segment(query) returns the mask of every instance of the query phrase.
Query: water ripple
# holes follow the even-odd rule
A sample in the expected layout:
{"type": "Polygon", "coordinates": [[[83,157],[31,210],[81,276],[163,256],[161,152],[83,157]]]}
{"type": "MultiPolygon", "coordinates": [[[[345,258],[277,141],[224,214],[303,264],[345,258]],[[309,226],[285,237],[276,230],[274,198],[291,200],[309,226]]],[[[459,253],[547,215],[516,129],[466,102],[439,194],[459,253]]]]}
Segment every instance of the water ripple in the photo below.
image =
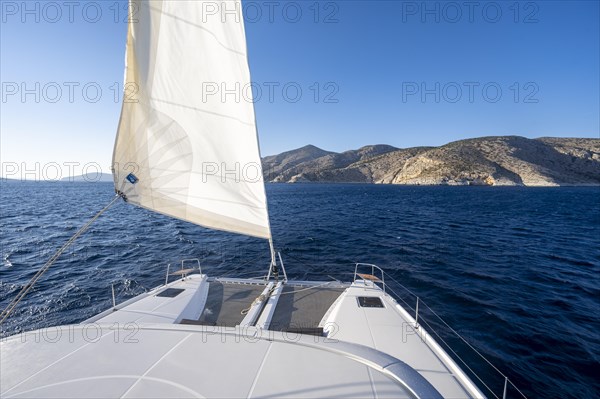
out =
{"type": "MultiPolygon", "coordinates": [[[[600,365],[600,324],[597,316],[600,305],[600,190],[596,188],[562,188],[408,187],[322,184],[318,185],[267,185],[274,241],[284,257],[289,277],[351,280],[354,262],[378,263],[393,277],[420,296],[498,366],[531,397],[560,398],[600,398],[600,386],[594,372],[600,365]]],[[[105,214],[60,258],[10,318],[2,335],[55,324],[79,322],[111,306],[111,285],[115,287],[118,303],[162,284],[168,263],[178,268],[180,258],[201,258],[203,271],[216,275],[239,275],[265,272],[269,261],[268,245],[264,240],[212,231],[120,203],[105,214]]],[[[113,196],[111,184],[65,183],[3,183],[0,192],[0,245],[3,261],[0,271],[0,304],[3,308],[53,252],[113,196]]],[[[478,357],[459,351],[479,371],[487,367],[478,357]]],[[[502,388],[502,381],[493,381],[492,373],[481,372],[496,387],[502,388]]],[[[441,336],[454,344],[460,344],[442,330],[441,336]]]]}

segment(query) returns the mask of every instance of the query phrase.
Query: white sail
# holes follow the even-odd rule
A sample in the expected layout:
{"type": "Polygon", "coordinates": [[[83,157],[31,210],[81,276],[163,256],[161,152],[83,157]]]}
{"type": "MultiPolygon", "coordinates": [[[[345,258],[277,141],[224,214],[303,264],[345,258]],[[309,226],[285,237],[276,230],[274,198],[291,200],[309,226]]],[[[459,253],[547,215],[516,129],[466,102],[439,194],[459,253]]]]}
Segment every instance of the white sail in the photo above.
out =
{"type": "Polygon", "coordinates": [[[131,0],[123,104],[113,156],[113,170],[116,190],[124,194],[129,202],[154,211],[211,228],[265,238],[271,237],[252,98],[242,10],[240,1],[147,1],[131,0]]]}

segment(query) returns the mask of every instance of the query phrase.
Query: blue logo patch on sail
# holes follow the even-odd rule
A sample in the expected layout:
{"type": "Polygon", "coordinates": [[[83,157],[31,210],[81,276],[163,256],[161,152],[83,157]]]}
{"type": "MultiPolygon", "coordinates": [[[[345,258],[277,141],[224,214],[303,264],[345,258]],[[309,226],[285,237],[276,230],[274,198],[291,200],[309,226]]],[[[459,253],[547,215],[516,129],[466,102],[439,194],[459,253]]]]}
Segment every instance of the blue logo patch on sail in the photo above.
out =
{"type": "Polygon", "coordinates": [[[126,178],[131,184],[135,184],[140,180],[132,173],[131,173],[127,175],[126,178]]]}

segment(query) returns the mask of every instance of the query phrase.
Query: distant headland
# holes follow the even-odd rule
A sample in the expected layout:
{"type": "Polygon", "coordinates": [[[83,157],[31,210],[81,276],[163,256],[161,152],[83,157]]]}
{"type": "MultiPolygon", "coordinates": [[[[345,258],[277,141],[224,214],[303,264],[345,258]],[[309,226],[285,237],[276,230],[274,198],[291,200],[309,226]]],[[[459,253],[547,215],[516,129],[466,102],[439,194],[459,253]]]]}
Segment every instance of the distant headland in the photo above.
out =
{"type": "Polygon", "coordinates": [[[542,138],[532,139],[516,136],[497,136],[460,140],[438,147],[417,147],[400,149],[387,145],[372,145],[340,153],[326,151],[311,145],[276,155],[263,157],[263,170],[265,181],[276,182],[371,183],[413,185],[478,185],[501,186],[552,186],[575,185],[600,185],[600,139],[580,138],[542,138]]]}

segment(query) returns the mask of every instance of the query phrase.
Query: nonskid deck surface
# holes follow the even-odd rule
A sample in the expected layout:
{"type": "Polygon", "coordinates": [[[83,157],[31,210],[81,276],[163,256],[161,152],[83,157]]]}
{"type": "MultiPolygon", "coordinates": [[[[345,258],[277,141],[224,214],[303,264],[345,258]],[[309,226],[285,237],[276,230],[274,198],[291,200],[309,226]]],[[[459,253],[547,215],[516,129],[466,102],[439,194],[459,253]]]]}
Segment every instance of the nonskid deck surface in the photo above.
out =
{"type": "MultiPolygon", "coordinates": [[[[461,398],[484,397],[441,348],[431,341],[422,328],[414,329],[415,320],[376,285],[368,282],[356,282],[351,285],[337,282],[309,282],[267,283],[261,280],[227,279],[208,278],[204,275],[191,275],[128,301],[87,321],[99,326],[116,325],[120,328],[133,324],[143,331],[147,331],[146,326],[152,326],[152,332],[142,332],[143,341],[153,342],[157,328],[170,326],[168,331],[177,330],[200,333],[205,347],[217,336],[231,334],[234,329],[237,336],[252,336],[252,342],[257,343],[283,337],[275,353],[272,348],[261,353],[264,364],[254,371],[256,381],[243,389],[256,388],[257,381],[276,378],[287,382],[280,374],[281,370],[292,367],[288,372],[313,378],[315,384],[313,392],[288,390],[283,385],[266,395],[316,397],[351,396],[374,397],[412,397],[408,386],[412,385],[434,396],[436,391],[444,397],[461,398]],[[315,343],[346,345],[341,358],[354,358],[352,363],[313,352],[283,344],[295,344],[297,338],[303,342],[310,337],[303,334],[316,334],[322,337],[313,337],[315,343]],[[366,349],[380,362],[397,364],[397,369],[373,368],[359,359],[366,349]],[[357,391],[348,391],[345,373],[354,375],[355,361],[367,372],[355,374],[357,391]],[[338,367],[337,371],[327,377],[332,386],[322,384],[326,381],[310,373],[323,367],[338,367]],[[265,364],[277,361],[279,367],[271,371],[265,364]],[[305,327],[308,331],[299,333],[293,327],[305,327]],[[329,363],[321,363],[323,355],[329,363]],[[363,390],[370,386],[371,394],[363,390]],[[403,377],[408,380],[398,384],[403,377]],[[290,358],[295,362],[288,366],[290,358]]],[[[218,357],[225,363],[229,358],[230,365],[221,371],[230,377],[221,377],[221,383],[238,372],[248,360],[240,362],[248,349],[234,345],[217,349],[204,348],[209,351],[193,361],[198,372],[213,365],[206,362],[207,356],[218,357]]],[[[46,349],[32,348],[36,345],[30,341],[21,345],[14,341],[2,347],[4,356],[8,347],[14,354],[19,351],[45,353],[46,349]]],[[[8,382],[3,372],[1,393],[4,398],[6,387],[21,379],[31,377],[31,371],[24,368],[12,373],[8,382]]],[[[50,357],[63,358],[79,350],[72,345],[63,345],[50,357]]],[[[200,394],[217,393],[211,384],[220,380],[215,376],[214,382],[206,381],[200,387],[190,380],[185,384],[206,390],[200,394]]],[[[246,392],[242,390],[230,393],[232,397],[255,397],[257,391],[246,392]]],[[[113,359],[100,356],[100,360],[121,374],[113,359]]],[[[178,359],[163,353],[164,361],[174,362],[178,359]]],[[[190,346],[175,340],[173,345],[190,346]]],[[[108,373],[109,369],[103,369],[95,373],[108,373]]],[[[139,385],[142,379],[134,380],[133,384],[139,385]]],[[[4,373],[5,355],[2,359],[4,373]]],[[[150,346],[147,351],[154,352],[150,346]]]]}
{"type": "MultiPolygon", "coordinates": [[[[127,343],[115,338],[114,331],[92,342],[85,340],[85,326],[71,326],[72,340],[63,339],[53,344],[36,343],[34,334],[10,339],[2,344],[1,397],[6,398],[291,398],[412,398],[410,390],[402,385],[395,376],[411,371],[404,364],[373,350],[325,341],[324,337],[303,336],[290,341],[282,332],[272,332],[273,336],[267,340],[258,340],[242,331],[231,331],[218,334],[205,334],[192,325],[171,324],[162,326],[152,325],[141,327],[133,337],[137,342],[127,343]],[[35,355],[37,360],[28,364],[18,361],[35,355]],[[16,367],[4,368],[8,362],[16,367]]],[[[426,398],[437,398],[434,392],[426,398]]]]}
{"type": "Polygon", "coordinates": [[[335,326],[335,337],[341,341],[362,344],[388,354],[405,362],[422,375],[445,397],[456,398],[484,397],[449,357],[432,339],[422,326],[415,328],[415,320],[391,297],[378,288],[370,284],[364,285],[354,285],[347,290],[329,316],[327,322],[335,326]],[[359,306],[359,298],[380,298],[383,307],[359,306]]]}

